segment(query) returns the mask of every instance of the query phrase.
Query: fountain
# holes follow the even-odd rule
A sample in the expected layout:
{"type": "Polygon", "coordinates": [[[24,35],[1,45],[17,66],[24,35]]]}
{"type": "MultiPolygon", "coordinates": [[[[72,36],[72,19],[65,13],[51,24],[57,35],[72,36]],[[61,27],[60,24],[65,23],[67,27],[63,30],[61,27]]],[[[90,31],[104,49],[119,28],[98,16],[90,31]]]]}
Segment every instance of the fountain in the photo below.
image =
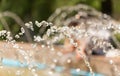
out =
{"type": "Polygon", "coordinates": [[[119,29],[120,25],[116,22],[110,17],[84,5],[78,5],[76,6],[70,7],[66,7],[59,9],[58,8],[54,14],[47,20],[50,22],[43,21],[41,22],[35,21],[35,23],[30,22],[26,23],[24,27],[21,27],[20,32],[14,36],[12,36],[10,32],[6,30],[1,30],[0,33],[0,37],[5,40],[0,42],[3,45],[0,45],[0,75],[3,76],[55,76],[119,76],[120,74],[119,68],[120,70],[119,60],[120,53],[119,48],[119,44],[115,37],[114,36],[115,34],[120,32],[119,29]],[[28,29],[32,31],[36,30],[33,27],[34,23],[37,27],[42,28],[42,31],[40,30],[38,34],[32,35],[33,37],[30,38],[27,36],[30,42],[31,43],[26,43],[22,41],[19,42],[15,41],[24,35],[25,35],[26,29],[27,27],[27,31],[28,33],[28,29]],[[71,45],[73,45],[76,49],[77,53],[81,56],[82,59],[78,60],[75,56],[75,52],[69,52],[71,53],[64,54],[64,48],[63,44],[65,39],[69,40],[71,45]],[[81,40],[83,39],[87,39],[85,40],[87,44],[85,51],[86,49],[87,56],[81,53],[81,49],[79,45],[75,40],[81,40]],[[99,50],[98,48],[102,49],[102,52],[100,52],[101,56],[94,56],[91,54],[95,53],[100,54],[95,51],[94,53],[93,50],[99,50]],[[47,27],[47,30],[43,36],[39,35],[39,34],[40,33],[45,30],[47,27]],[[111,38],[115,45],[114,47],[111,43],[111,38]],[[31,38],[33,38],[33,41],[31,42],[31,38]],[[75,26],[76,27],[71,27],[71,26],[75,26]]]}

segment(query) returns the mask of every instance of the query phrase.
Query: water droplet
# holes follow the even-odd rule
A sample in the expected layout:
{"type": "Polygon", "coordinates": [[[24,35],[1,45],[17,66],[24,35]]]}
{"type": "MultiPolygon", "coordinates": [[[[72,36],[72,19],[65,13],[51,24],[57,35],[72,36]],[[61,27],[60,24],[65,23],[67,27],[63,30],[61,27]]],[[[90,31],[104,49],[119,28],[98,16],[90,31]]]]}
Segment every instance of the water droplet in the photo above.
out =
{"type": "Polygon", "coordinates": [[[109,64],[113,64],[113,60],[108,61],[111,63],[109,64]]]}
{"type": "Polygon", "coordinates": [[[29,23],[25,23],[25,26],[33,31],[34,31],[33,24],[31,21],[29,23]]]}
{"type": "Polygon", "coordinates": [[[76,72],[80,72],[80,69],[78,68],[77,67],[76,72]]]}
{"type": "Polygon", "coordinates": [[[37,21],[35,21],[36,26],[40,28],[42,25],[42,24],[37,21]]]}
{"type": "Polygon", "coordinates": [[[17,70],[16,72],[16,76],[21,76],[23,73],[23,71],[17,70]]]}
{"type": "Polygon", "coordinates": [[[35,72],[36,70],[37,69],[32,69],[32,72],[35,72]]]}
{"type": "Polygon", "coordinates": [[[15,35],[15,39],[16,37],[17,39],[21,37],[19,35],[15,35]]]}
{"type": "Polygon", "coordinates": [[[34,36],[34,41],[39,42],[43,40],[40,36],[34,36]]]}
{"type": "Polygon", "coordinates": [[[51,71],[49,71],[48,74],[51,75],[54,73],[51,71]]]}
{"type": "Polygon", "coordinates": [[[23,27],[21,27],[21,33],[25,33],[25,31],[23,27]]]}
{"type": "Polygon", "coordinates": [[[71,63],[71,59],[67,59],[67,63],[71,63]]]}
{"type": "Polygon", "coordinates": [[[46,47],[44,46],[46,45],[41,45],[42,48],[46,47]]]}
{"type": "Polygon", "coordinates": [[[56,50],[52,47],[51,50],[52,51],[56,50]]]}
{"type": "Polygon", "coordinates": [[[14,48],[18,49],[19,47],[19,45],[18,44],[14,44],[13,47],[14,48]]]}
{"type": "Polygon", "coordinates": [[[59,61],[57,59],[53,59],[53,62],[56,63],[59,61]]]}

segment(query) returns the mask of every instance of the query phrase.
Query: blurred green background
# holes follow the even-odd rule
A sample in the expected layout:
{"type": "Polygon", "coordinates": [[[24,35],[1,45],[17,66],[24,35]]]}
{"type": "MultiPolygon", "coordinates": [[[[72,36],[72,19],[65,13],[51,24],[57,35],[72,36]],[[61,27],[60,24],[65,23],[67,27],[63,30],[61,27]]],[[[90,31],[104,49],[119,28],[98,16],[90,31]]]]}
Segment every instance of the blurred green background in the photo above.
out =
{"type": "MultiPolygon", "coordinates": [[[[0,12],[6,11],[10,11],[15,13],[22,18],[25,22],[30,21],[38,20],[39,21],[43,20],[47,20],[48,17],[54,12],[56,8],[64,6],[77,5],[75,4],[83,3],[91,6],[95,8],[100,11],[102,10],[102,5],[101,7],[102,2],[108,1],[112,1],[112,10],[113,8],[112,12],[116,12],[115,13],[117,16],[120,11],[119,7],[120,1],[120,0],[0,0],[0,12]]],[[[111,7],[107,7],[108,9],[111,7]]]]}

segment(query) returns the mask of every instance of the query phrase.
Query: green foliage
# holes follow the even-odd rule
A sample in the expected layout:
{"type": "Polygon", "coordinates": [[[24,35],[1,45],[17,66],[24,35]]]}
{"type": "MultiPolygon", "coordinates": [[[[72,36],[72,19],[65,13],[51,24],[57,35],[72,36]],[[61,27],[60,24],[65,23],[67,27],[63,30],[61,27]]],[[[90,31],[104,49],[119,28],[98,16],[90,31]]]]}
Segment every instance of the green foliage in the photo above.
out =
{"type": "Polygon", "coordinates": [[[10,11],[16,13],[18,15],[23,19],[25,20],[23,21],[35,20],[39,20],[39,21],[43,20],[47,20],[47,19],[52,13],[57,8],[63,6],[76,5],[74,4],[84,3],[92,6],[98,9],[100,9],[100,4],[101,0],[49,0],[51,1],[45,0],[1,0],[0,3],[0,11],[10,11]]]}
{"type": "Polygon", "coordinates": [[[3,28],[3,26],[0,22],[0,30],[4,29],[3,28]]]}
{"type": "Polygon", "coordinates": [[[29,0],[1,0],[0,5],[0,11],[10,11],[14,12],[20,16],[21,16],[26,13],[29,9],[27,8],[31,5],[29,5],[29,0]]]}
{"type": "Polygon", "coordinates": [[[101,6],[101,1],[103,0],[64,0],[58,1],[60,0],[55,0],[55,3],[53,8],[55,9],[62,6],[66,6],[75,5],[81,3],[89,5],[97,9],[98,10],[102,9],[100,8],[101,6]]]}
{"type": "Polygon", "coordinates": [[[118,34],[115,34],[116,39],[120,42],[120,33],[116,33],[118,34]]]}

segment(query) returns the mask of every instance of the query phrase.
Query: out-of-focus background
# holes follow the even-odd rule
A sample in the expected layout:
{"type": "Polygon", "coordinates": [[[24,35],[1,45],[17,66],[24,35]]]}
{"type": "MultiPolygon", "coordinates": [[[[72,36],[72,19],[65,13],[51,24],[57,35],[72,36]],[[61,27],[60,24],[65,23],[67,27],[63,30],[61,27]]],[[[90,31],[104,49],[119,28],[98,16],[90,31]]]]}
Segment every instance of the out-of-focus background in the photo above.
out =
{"type": "MultiPolygon", "coordinates": [[[[47,20],[50,15],[58,8],[65,6],[69,6],[78,4],[83,3],[81,4],[86,4],[98,10],[99,11],[100,11],[109,15],[118,20],[119,20],[120,16],[120,10],[119,3],[120,5],[120,0],[0,0],[0,13],[7,11],[9,11],[14,13],[18,15],[24,22],[33,21],[37,20],[38,21],[47,20]]],[[[20,26],[17,25],[13,20],[8,17],[5,17],[6,21],[7,21],[8,25],[12,25],[10,26],[9,26],[11,30],[16,33],[17,32],[18,32],[20,26]]],[[[0,23],[0,29],[1,29],[5,28],[3,27],[1,21],[0,23]]],[[[36,29],[37,31],[37,27],[35,27],[36,29]]]]}
{"type": "Polygon", "coordinates": [[[111,15],[116,18],[119,18],[120,17],[119,12],[120,14],[120,10],[119,3],[120,5],[120,0],[48,0],[50,1],[46,0],[16,0],[18,1],[14,0],[0,0],[0,10],[1,12],[6,11],[11,11],[15,13],[21,17],[24,21],[37,20],[46,20],[55,10],[55,9],[60,7],[65,6],[75,5],[81,3],[89,5],[97,9],[98,10],[111,15]]]}

